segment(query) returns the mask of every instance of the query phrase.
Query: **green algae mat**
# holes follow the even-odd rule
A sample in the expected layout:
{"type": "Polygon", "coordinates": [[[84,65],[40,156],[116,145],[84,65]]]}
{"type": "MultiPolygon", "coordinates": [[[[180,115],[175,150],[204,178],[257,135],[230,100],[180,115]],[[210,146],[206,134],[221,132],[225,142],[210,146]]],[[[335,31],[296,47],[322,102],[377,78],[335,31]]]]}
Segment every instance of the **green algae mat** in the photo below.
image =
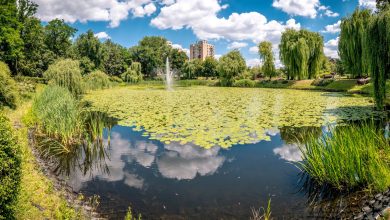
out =
{"type": "Polygon", "coordinates": [[[106,112],[111,116],[119,119],[119,125],[130,126],[135,130],[144,132],[143,135],[166,143],[176,142],[181,144],[192,143],[205,148],[216,146],[227,148],[237,144],[248,144],[270,139],[269,133],[282,127],[318,127],[333,123],[337,123],[352,120],[359,120],[371,118],[380,114],[373,111],[372,98],[347,96],[340,93],[319,92],[281,89],[248,89],[234,88],[200,87],[179,88],[174,91],[141,87],[129,86],[131,87],[119,87],[90,93],[84,98],[91,103],[95,110],[106,112]]]}

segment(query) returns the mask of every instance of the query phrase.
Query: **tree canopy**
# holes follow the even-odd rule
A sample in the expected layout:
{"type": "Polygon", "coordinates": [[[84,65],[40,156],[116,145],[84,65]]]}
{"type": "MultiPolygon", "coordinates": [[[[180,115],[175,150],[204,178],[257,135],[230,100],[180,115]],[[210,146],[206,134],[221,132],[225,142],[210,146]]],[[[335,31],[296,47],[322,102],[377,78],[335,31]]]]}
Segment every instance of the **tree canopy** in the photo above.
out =
{"type": "Polygon", "coordinates": [[[368,52],[366,48],[366,42],[365,42],[371,14],[370,10],[363,10],[357,9],[351,16],[346,18],[342,20],[341,25],[341,30],[339,44],[339,51],[340,57],[344,66],[346,73],[354,77],[358,77],[367,76],[369,72],[368,52]]]}
{"type": "Polygon", "coordinates": [[[280,50],[280,57],[282,62],[285,66],[287,71],[287,77],[290,79],[298,79],[298,80],[315,78],[319,73],[321,67],[323,54],[323,47],[324,45],[322,36],[318,33],[312,32],[306,30],[302,30],[298,31],[293,29],[287,29],[282,35],[281,42],[279,46],[280,50]]]}
{"type": "Polygon", "coordinates": [[[262,70],[265,76],[269,77],[270,78],[276,75],[276,70],[274,62],[274,56],[272,50],[272,44],[271,42],[263,41],[258,45],[259,49],[259,54],[261,59],[263,63],[262,70]]]}
{"type": "Polygon", "coordinates": [[[218,72],[221,79],[221,85],[226,86],[232,86],[234,82],[234,78],[238,76],[243,73],[246,69],[246,63],[240,52],[238,50],[234,50],[221,57],[219,61],[218,68],[218,72]]]}

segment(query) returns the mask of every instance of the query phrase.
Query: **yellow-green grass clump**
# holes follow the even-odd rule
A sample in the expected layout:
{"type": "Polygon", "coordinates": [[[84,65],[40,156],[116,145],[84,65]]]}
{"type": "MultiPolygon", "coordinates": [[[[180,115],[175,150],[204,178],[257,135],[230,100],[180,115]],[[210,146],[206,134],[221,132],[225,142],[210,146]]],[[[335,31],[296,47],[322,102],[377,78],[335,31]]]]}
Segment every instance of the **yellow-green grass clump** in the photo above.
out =
{"type": "Polygon", "coordinates": [[[224,148],[230,147],[236,144],[248,144],[271,139],[267,133],[269,129],[287,126],[294,127],[318,127],[342,120],[359,120],[372,117],[379,113],[372,111],[372,98],[352,97],[332,93],[291,90],[261,89],[224,88],[212,87],[199,87],[179,88],[174,91],[168,91],[143,87],[131,86],[98,91],[88,94],[85,99],[91,102],[96,110],[106,112],[111,116],[119,119],[120,125],[133,126],[135,130],[144,131],[144,136],[148,136],[152,139],[156,139],[166,143],[175,142],[183,144],[190,142],[205,148],[210,148],[217,145],[224,148]]]}
{"type": "Polygon", "coordinates": [[[359,188],[368,188],[379,191],[387,189],[390,185],[390,144],[383,134],[373,125],[358,125],[339,127],[333,130],[319,138],[315,137],[310,138],[301,149],[304,161],[299,165],[305,173],[313,180],[321,185],[325,184],[339,190],[349,190],[359,188]]]}

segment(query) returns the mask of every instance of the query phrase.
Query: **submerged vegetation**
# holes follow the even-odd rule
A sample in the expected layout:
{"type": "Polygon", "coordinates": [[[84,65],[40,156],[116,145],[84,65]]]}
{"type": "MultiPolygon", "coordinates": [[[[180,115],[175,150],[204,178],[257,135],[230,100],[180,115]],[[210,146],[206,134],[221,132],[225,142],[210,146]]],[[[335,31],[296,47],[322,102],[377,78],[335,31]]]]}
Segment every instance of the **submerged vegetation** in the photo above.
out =
{"type": "Polygon", "coordinates": [[[390,185],[390,160],[388,155],[390,154],[390,144],[384,135],[371,124],[355,125],[333,128],[326,134],[321,137],[313,136],[307,141],[301,149],[304,161],[298,165],[315,181],[321,185],[328,185],[338,190],[348,190],[369,188],[378,191],[387,189],[390,185]]]}
{"type": "Polygon", "coordinates": [[[133,126],[137,130],[144,130],[144,135],[164,142],[193,143],[202,147],[209,148],[216,145],[226,148],[236,144],[256,143],[262,140],[269,140],[267,129],[276,127],[287,126],[299,127],[304,126],[313,126],[317,127],[341,120],[357,120],[374,117],[378,114],[372,110],[369,98],[342,96],[328,93],[287,90],[279,91],[271,89],[252,89],[197,87],[178,89],[172,92],[144,87],[135,87],[115,88],[107,90],[94,92],[86,96],[86,100],[91,102],[97,110],[107,112],[110,116],[120,119],[119,123],[128,126],[133,126]],[[131,102],[122,100],[132,100],[131,102]]]}

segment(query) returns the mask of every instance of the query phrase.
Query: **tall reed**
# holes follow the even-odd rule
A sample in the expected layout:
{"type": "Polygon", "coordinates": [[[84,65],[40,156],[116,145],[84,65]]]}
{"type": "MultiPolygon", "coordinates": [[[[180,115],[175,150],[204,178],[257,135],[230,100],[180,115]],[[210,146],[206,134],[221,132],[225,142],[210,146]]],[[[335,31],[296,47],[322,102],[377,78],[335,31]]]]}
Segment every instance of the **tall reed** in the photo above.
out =
{"type": "Polygon", "coordinates": [[[389,142],[381,132],[372,124],[366,124],[364,125],[355,125],[344,127],[339,127],[333,130],[319,138],[312,136],[301,149],[304,161],[299,164],[300,168],[316,182],[320,184],[326,184],[338,190],[349,190],[359,188],[367,188],[375,190],[384,190],[390,186],[390,168],[389,163],[390,147],[389,142]]]}

